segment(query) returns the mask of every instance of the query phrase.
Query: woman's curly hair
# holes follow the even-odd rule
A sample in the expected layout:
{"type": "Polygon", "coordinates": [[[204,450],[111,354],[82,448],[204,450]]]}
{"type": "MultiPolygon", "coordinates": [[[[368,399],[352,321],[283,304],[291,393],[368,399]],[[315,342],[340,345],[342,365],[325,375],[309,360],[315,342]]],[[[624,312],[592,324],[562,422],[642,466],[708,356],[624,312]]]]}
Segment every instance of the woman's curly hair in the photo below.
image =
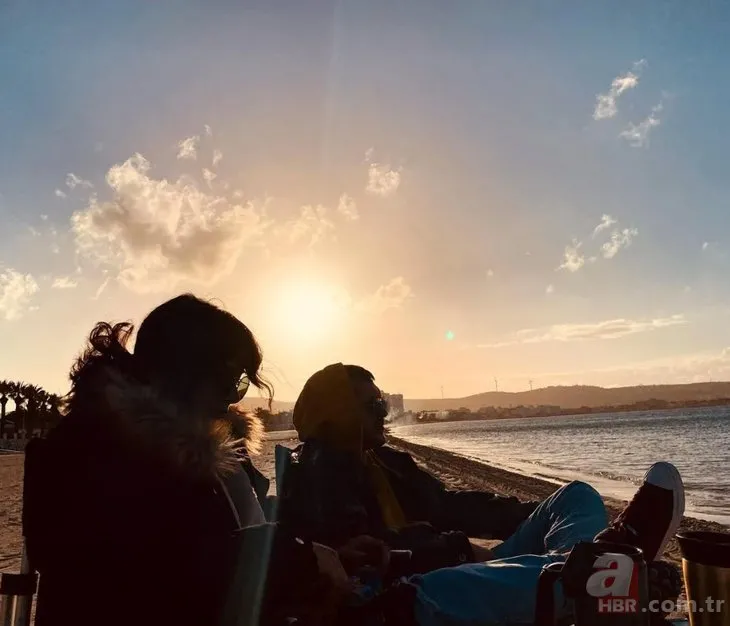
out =
{"type": "Polygon", "coordinates": [[[226,368],[234,368],[247,376],[251,384],[265,391],[270,403],[273,396],[273,388],[261,375],[262,352],[252,332],[235,316],[212,304],[189,294],[183,294],[164,303],[153,310],[139,326],[133,354],[127,347],[135,327],[131,322],[98,323],[89,335],[86,347],[74,362],[70,372],[71,390],[66,397],[66,406],[71,410],[79,397],[89,392],[104,369],[113,368],[125,376],[144,382],[166,381],[178,388],[191,388],[197,381],[215,376],[226,368]]]}

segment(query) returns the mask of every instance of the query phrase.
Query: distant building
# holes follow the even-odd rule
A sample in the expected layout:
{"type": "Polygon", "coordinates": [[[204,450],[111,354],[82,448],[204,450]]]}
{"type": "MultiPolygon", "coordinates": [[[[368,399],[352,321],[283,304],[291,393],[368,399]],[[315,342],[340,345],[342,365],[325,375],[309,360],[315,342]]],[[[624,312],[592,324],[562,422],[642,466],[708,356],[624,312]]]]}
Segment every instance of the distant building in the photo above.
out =
{"type": "Polygon", "coordinates": [[[385,400],[388,402],[390,415],[395,416],[399,416],[404,413],[404,399],[402,394],[390,394],[384,393],[383,395],[385,400]]]}

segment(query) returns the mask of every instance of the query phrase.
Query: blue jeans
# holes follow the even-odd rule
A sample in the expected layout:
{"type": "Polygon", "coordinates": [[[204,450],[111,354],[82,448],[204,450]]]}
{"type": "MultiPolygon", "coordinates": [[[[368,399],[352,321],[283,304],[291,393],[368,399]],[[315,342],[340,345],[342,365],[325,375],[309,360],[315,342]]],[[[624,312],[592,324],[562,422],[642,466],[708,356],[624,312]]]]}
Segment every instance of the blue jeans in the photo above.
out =
{"type": "MultiPolygon", "coordinates": [[[[575,544],[581,541],[592,541],[593,537],[607,526],[607,515],[602,499],[596,490],[583,482],[573,482],[562,487],[541,503],[507,540],[493,550],[497,560],[442,569],[415,578],[411,581],[418,586],[415,611],[419,626],[511,626],[533,624],[538,578],[544,565],[554,562],[562,562],[575,544]]],[[[569,611],[561,591],[556,589],[556,606],[564,615],[569,611]]]]}

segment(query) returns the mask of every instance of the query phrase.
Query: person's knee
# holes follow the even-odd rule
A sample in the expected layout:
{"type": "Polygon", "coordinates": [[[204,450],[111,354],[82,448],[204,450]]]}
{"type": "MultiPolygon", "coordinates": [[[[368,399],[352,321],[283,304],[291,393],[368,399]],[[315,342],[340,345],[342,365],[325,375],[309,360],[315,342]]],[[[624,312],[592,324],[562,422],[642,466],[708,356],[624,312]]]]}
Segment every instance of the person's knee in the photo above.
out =
{"type": "Polygon", "coordinates": [[[601,497],[597,490],[587,483],[580,481],[573,481],[565,485],[561,490],[564,499],[568,498],[583,501],[596,501],[603,502],[601,497]]]}

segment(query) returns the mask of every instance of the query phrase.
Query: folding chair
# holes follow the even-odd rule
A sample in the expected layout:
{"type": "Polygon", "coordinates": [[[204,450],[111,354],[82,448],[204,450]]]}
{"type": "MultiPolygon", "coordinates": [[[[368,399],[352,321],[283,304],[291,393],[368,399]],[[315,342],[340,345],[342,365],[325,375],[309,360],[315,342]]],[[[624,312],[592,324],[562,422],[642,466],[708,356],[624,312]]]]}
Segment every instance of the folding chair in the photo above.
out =
{"type": "Polygon", "coordinates": [[[291,448],[281,445],[276,445],[274,453],[275,461],[275,479],[277,491],[277,495],[281,495],[284,490],[285,475],[291,466],[293,461],[291,448]]]}
{"type": "Polygon", "coordinates": [[[43,452],[45,440],[35,437],[29,441],[25,449],[22,518],[23,543],[20,573],[1,573],[0,578],[0,626],[26,626],[30,624],[33,597],[36,593],[38,585],[38,577],[28,550],[29,537],[35,536],[41,516],[38,510],[41,496],[41,480],[43,468],[43,452]]]}
{"type": "Polygon", "coordinates": [[[277,495],[269,495],[261,503],[267,521],[273,522],[277,521],[278,517],[279,497],[283,493],[284,475],[292,462],[291,455],[291,450],[285,446],[277,445],[274,452],[275,462],[275,482],[277,495]]]}
{"type": "Polygon", "coordinates": [[[37,575],[31,571],[24,545],[22,555],[20,573],[0,573],[0,626],[28,626],[30,623],[32,600],[36,590],[37,582],[37,575]]]}

